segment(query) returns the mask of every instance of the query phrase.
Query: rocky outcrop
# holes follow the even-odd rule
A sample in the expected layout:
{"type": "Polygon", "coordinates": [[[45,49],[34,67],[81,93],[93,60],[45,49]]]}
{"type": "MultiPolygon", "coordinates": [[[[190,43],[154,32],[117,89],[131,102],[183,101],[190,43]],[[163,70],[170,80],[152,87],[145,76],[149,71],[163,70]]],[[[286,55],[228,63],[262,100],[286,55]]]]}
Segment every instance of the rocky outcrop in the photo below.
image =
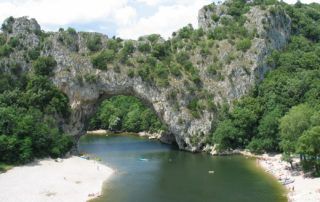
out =
{"type": "MultiPolygon", "coordinates": [[[[85,134],[88,120],[95,112],[100,103],[105,99],[115,95],[133,95],[140,99],[155,112],[162,122],[168,126],[168,132],[172,136],[158,137],[166,141],[173,137],[181,149],[193,151],[199,151],[203,146],[211,127],[211,123],[215,118],[215,112],[203,108],[199,117],[192,116],[187,106],[193,98],[200,96],[200,92],[195,91],[191,92],[186,90],[185,80],[177,78],[171,78],[167,87],[160,87],[144,80],[139,76],[130,76],[129,71],[137,64],[113,64],[111,68],[106,71],[93,68],[90,58],[90,53],[86,44],[88,36],[97,35],[101,36],[103,49],[108,48],[108,37],[97,33],[73,33],[73,43],[69,46],[61,42],[61,32],[47,34],[45,42],[41,44],[42,48],[41,55],[52,55],[57,62],[52,79],[55,85],[69,97],[70,104],[72,111],[70,120],[64,121],[62,127],[69,134],[77,138],[85,134]]],[[[214,54],[203,56],[199,48],[195,49],[190,58],[193,65],[199,72],[201,86],[198,91],[204,92],[212,97],[213,103],[217,104],[225,102],[230,103],[246,94],[257,81],[263,78],[266,71],[271,68],[265,62],[266,57],[274,50],[284,48],[290,34],[290,19],[281,9],[272,13],[268,9],[262,10],[258,7],[252,7],[246,15],[245,27],[250,32],[256,31],[256,35],[253,39],[250,49],[244,52],[238,51],[233,43],[227,40],[215,41],[214,54]],[[222,63],[221,76],[227,78],[218,80],[207,73],[207,68],[219,61],[225,61],[233,52],[233,56],[230,61],[222,63]]],[[[30,48],[40,46],[39,26],[36,21],[25,18],[14,19],[11,32],[7,34],[11,37],[19,35],[24,37],[23,42],[30,48]]],[[[225,12],[225,5],[205,7],[199,13],[199,26],[207,33],[221,26],[222,16],[229,17],[225,12]]],[[[144,57],[143,53],[136,50],[131,57],[144,57]]],[[[135,47],[142,41],[133,41],[135,47]]],[[[26,69],[31,69],[31,65],[26,64],[26,69]]]]}

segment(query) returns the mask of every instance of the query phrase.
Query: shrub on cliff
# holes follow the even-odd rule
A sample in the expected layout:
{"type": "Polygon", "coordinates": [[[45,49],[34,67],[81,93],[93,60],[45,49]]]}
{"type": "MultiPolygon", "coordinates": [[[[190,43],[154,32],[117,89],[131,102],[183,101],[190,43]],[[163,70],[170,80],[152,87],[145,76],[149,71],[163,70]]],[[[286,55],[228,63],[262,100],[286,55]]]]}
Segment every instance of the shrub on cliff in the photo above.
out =
{"type": "Polygon", "coordinates": [[[91,59],[92,64],[94,68],[100,69],[103,70],[107,70],[107,64],[113,61],[115,57],[115,53],[114,50],[107,49],[105,50],[104,50],[98,54],[94,55],[91,59]]]}
{"type": "Polygon", "coordinates": [[[87,46],[90,51],[95,52],[101,50],[102,46],[102,44],[101,37],[98,35],[94,35],[89,37],[87,42],[87,46]]]}
{"type": "Polygon", "coordinates": [[[251,47],[252,43],[250,39],[246,38],[244,39],[243,39],[237,42],[236,45],[237,50],[241,50],[241,51],[245,52],[251,47]]]}
{"type": "Polygon", "coordinates": [[[57,64],[57,63],[53,57],[51,56],[47,56],[49,57],[43,56],[45,57],[40,57],[32,63],[33,69],[36,75],[47,76],[51,76],[52,72],[54,68],[57,64]]]}

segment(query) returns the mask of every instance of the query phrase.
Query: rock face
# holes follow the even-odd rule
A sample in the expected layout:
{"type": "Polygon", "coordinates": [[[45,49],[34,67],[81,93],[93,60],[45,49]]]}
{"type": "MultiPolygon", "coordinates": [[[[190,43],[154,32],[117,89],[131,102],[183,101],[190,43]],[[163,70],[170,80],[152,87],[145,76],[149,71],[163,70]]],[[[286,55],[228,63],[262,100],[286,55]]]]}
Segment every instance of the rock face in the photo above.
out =
{"type": "MultiPolygon", "coordinates": [[[[159,87],[146,82],[139,76],[129,76],[130,66],[125,64],[116,64],[118,70],[111,68],[106,71],[93,68],[90,58],[90,52],[87,47],[87,37],[95,35],[102,37],[103,48],[107,48],[108,37],[97,33],[76,33],[72,35],[75,43],[67,45],[61,43],[61,32],[49,33],[42,50],[41,55],[52,55],[57,62],[52,79],[55,85],[65,93],[69,98],[72,113],[69,121],[65,121],[62,127],[68,133],[76,138],[85,134],[88,120],[95,112],[100,103],[105,99],[117,95],[130,95],[138,97],[148,106],[155,111],[160,120],[166,124],[171,135],[161,139],[168,142],[173,137],[180,148],[192,151],[199,151],[204,144],[206,136],[210,131],[212,122],[215,118],[215,112],[203,108],[200,118],[191,116],[187,106],[191,99],[198,96],[197,92],[193,93],[187,92],[182,79],[171,78],[168,87],[159,87]],[[167,96],[174,94],[174,102],[167,96]],[[85,78],[89,76],[95,80],[85,78]]],[[[270,69],[264,59],[274,50],[283,48],[286,44],[290,34],[290,19],[282,10],[272,13],[268,10],[262,10],[258,7],[252,7],[246,16],[245,28],[250,31],[256,30],[257,36],[253,38],[251,48],[245,52],[237,51],[234,45],[227,40],[217,41],[215,58],[211,55],[205,57],[200,53],[200,49],[196,49],[190,58],[192,63],[199,72],[202,83],[201,90],[211,95],[214,103],[231,102],[246,94],[255,83],[264,77],[265,72],[270,69]],[[221,74],[229,79],[217,80],[206,72],[207,67],[215,63],[215,59],[224,60],[231,51],[235,53],[233,59],[227,63],[223,63],[221,74]]],[[[19,18],[14,20],[12,31],[9,36],[25,35],[24,43],[31,47],[39,46],[40,36],[36,33],[41,29],[36,21],[25,18],[19,18]]],[[[225,5],[218,6],[206,7],[199,11],[199,26],[207,33],[220,26],[222,17],[233,17],[225,14],[225,5]],[[220,17],[214,21],[213,14],[220,17]]],[[[144,57],[143,53],[136,50],[132,57],[144,57]]],[[[140,41],[133,41],[134,46],[138,45],[140,41]]],[[[27,69],[31,69],[31,65],[25,64],[27,69]]]]}

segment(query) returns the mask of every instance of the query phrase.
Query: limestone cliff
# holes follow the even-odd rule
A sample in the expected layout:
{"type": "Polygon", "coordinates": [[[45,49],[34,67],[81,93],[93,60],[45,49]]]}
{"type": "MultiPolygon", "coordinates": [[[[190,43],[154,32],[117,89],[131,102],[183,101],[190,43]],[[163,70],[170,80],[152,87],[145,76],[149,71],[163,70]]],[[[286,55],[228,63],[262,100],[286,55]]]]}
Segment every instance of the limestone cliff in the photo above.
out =
{"type": "MultiPolygon", "coordinates": [[[[246,94],[255,83],[263,78],[266,71],[270,69],[266,62],[266,58],[272,51],[283,48],[286,44],[290,35],[290,19],[282,9],[274,9],[272,6],[262,10],[259,6],[251,6],[244,19],[243,28],[250,38],[250,45],[245,50],[241,50],[242,39],[210,37],[216,30],[224,27],[229,22],[233,22],[235,17],[229,14],[227,5],[216,6],[210,4],[199,11],[199,30],[187,27],[174,34],[172,38],[167,41],[154,35],[143,37],[136,41],[129,41],[132,45],[132,51],[124,56],[126,62],[116,59],[108,63],[108,68],[104,70],[95,68],[92,63],[92,58],[98,53],[88,49],[88,39],[97,36],[101,39],[101,46],[98,52],[111,49],[111,41],[116,41],[120,47],[114,56],[118,58],[125,45],[126,41],[111,39],[103,34],[65,31],[42,33],[38,24],[34,19],[29,20],[25,17],[8,20],[3,24],[10,28],[6,33],[9,38],[18,36],[23,48],[10,54],[10,58],[2,59],[4,66],[14,60],[20,61],[25,71],[32,71],[31,63],[23,58],[24,53],[38,47],[44,56],[53,56],[57,62],[52,79],[55,85],[65,93],[69,98],[72,111],[70,120],[62,122],[63,129],[68,133],[77,138],[85,133],[87,121],[95,111],[100,102],[109,97],[120,94],[136,96],[155,111],[158,116],[168,127],[169,132],[181,149],[196,151],[202,148],[211,129],[211,124],[215,117],[220,105],[224,103],[232,104],[232,101],[246,94]],[[154,66],[161,65],[169,72],[161,72],[157,75],[167,74],[164,86],[155,78],[150,80],[144,78],[141,67],[152,54],[156,55],[154,66]],[[182,59],[189,61],[194,70],[190,71],[178,64],[179,75],[173,74],[173,61],[178,61],[179,53],[182,59]],[[171,51],[169,56],[161,57],[154,53],[162,45],[166,45],[171,51]],[[183,32],[189,30],[200,34],[193,38],[183,37],[183,32]],[[140,47],[145,44],[149,44],[151,52],[142,51],[140,47]],[[192,113],[192,106],[195,102],[196,113],[192,113]],[[182,53],[186,55],[184,59],[182,53]],[[194,78],[195,73],[198,77],[194,78]]],[[[170,135],[161,139],[170,142],[170,135]]],[[[148,74],[152,74],[153,69],[148,69],[148,74]]]]}

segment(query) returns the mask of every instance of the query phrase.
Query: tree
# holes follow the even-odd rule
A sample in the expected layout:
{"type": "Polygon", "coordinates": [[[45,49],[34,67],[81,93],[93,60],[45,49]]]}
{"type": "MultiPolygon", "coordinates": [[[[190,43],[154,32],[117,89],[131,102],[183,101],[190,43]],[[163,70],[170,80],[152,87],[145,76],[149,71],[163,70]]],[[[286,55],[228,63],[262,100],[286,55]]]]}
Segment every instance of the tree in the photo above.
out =
{"type": "Polygon", "coordinates": [[[234,125],[230,119],[229,119],[220,123],[215,131],[213,135],[213,142],[217,145],[217,149],[220,151],[226,150],[229,149],[234,149],[241,145],[242,139],[241,141],[241,136],[243,135],[234,125]]]}
{"type": "Polygon", "coordinates": [[[301,153],[305,154],[309,157],[304,161],[310,162],[312,166],[314,166],[315,169],[318,174],[320,171],[320,159],[319,161],[320,153],[320,126],[315,126],[317,127],[312,127],[312,128],[304,132],[302,136],[298,138],[298,152],[301,153]]]}
{"type": "Polygon", "coordinates": [[[258,126],[258,133],[254,139],[249,143],[248,147],[251,151],[260,153],[265,152],[269,152],[273,151],[278,150],[279,132],[279,121],[282,115],[281,110],[277,109],[274,109],[274,110],[266,112],[260,120],[258,126]]]}
{"type": "Polygon", "coordinates": [[[139,132],[140,130],[141,121],[140,116],[140,111],[138,110],[135,110],[131,111],[127,114],[125,119],[124,122],[123,126],[126,131],[128,131],[139,132]]]}
{"type": "Polygon", "coordinates": [[[306,104],[300,104],[300,105],[293,107],[284,117],[280,119],[280,130],[281,140],[280,145],[284,152],[289,154],[291,153],[295,153],[297,150],[297,145],[299,137],[303,134],[303,132],[309,128],[311,124],[310,121],[310,117],[312,116],[313,112],[312,108],[308,105],[306,104]]]}

